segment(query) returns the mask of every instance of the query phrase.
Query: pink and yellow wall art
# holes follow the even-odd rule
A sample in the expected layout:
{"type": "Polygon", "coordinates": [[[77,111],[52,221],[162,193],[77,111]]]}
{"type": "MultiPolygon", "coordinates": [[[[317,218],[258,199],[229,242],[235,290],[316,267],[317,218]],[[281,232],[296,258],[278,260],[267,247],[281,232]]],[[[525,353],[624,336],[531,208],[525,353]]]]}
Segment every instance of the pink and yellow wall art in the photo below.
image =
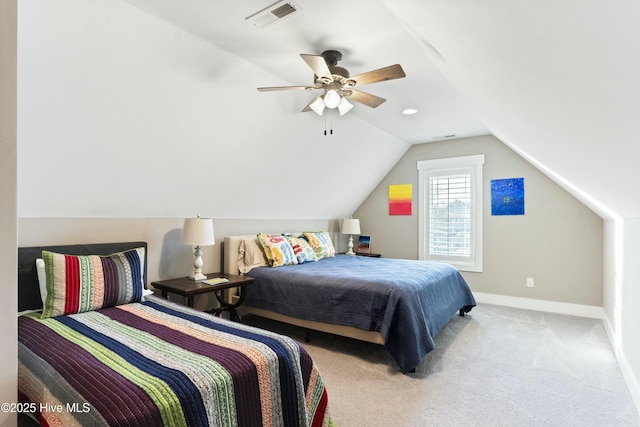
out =
{"type": "Polygon", "coordinates": [[[400,184],[398,185],[389,185],[389,215],[412,215],[412,184],[400,184]]]}

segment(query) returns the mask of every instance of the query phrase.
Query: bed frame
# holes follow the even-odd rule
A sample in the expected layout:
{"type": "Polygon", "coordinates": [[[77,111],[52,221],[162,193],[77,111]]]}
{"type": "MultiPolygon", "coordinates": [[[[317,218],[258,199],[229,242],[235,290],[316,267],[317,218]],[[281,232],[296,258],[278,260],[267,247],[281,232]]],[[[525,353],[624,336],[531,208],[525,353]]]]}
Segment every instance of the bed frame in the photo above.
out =
{"type": "Polygon", "coordinates": [[[144,273],[143,282],[146,289],[147,285],[147,242],[118,242],[116,243],[108,243],[65,245],[29,247],[22,247],[18,248],[18,312],[42,309],[42,304],[35,262],[36,258],[41,258],[43,250],[72,255],[109,255],[118,252],[141,247],[145,247],[145,254],[144,273]]]}
{"type": "MultiPolygon", "coordinates": [[[[309,341],[309,330],[313,330],[325,332],[356,339],[383,345],[385,341],[379,332],[359,329],[354,327],[300,319],[275,312],[263,309],[242,305],[239,309],[240,311],[279,321],[301,327],[307,329],[307,341],[309,341]]],[[[240,274],[238,267],[239,248],[242,241],[247,239],[256,238],[256,234],[250,235],[229,236],[224,238],[224,246],[223,250],[224,256],[223,268],[225,273],[230,274],[240,274]]],[[[230,298],[234,299],[236,295],[231,295],[230,298]]]]}

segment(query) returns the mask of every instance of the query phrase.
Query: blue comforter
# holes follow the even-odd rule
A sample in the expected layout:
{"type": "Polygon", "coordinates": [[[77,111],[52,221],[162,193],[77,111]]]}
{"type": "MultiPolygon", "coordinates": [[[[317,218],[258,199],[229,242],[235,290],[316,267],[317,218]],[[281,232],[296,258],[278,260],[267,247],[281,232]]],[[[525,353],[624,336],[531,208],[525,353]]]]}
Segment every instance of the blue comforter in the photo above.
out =
{"type": "Polygon", "coordinates": [[[325,258],[315,262],[277,268],[265,267],[254,268],[247,275],[256,278],[256,284],[246,287],[245,305],[261,308],[301,319],[351,326],[366,330],[379,331],[384,338],[386,348],[404,373],[416,368],[426,354],[435,348],[433,337],[451,318],[460,308],[467,312],[476,304],[470,289],[458,270],[448,264],[423,261],[338,255],[333,258],[325,258]]]}

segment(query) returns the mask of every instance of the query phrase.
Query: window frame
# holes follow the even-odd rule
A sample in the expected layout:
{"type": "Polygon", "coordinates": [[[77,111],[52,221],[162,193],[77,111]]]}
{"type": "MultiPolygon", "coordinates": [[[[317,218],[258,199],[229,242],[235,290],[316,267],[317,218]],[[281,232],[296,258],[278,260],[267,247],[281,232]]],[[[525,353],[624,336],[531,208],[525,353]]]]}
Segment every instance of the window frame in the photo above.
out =
{"type": "Polygon", "coordinates": [[[419,239],[419,260],[425,260],[447,262],[462,271],[483,272],[482,251],[483,195],[483,174],[484,154],[476,155],[426,160],[421,160],[417,162],[419,188],[418,197],[419,225],[418,229],[419,239]],[[432,255],[429,250],[430,210],[430,176],[444,176],[449,171],[451,175],[458,174],[463,170],[468,171],[471,181],[471,222],[470,243],[471,255],[462,259],[458,256],[446,255],[432,255]]]}

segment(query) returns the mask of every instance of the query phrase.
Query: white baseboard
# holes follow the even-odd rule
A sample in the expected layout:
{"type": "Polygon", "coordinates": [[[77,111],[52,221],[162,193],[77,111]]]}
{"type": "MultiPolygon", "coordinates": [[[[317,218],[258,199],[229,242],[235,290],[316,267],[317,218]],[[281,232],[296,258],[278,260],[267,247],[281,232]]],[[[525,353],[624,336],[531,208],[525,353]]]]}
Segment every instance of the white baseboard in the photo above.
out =
{"type": "Polygon", "coordinates": [[[605,317],[604,309],[601,307],[551,301],[508,296],[493,294],[474,292],[473,294],[477,302],[511,307],[525,309],[563,314],[584,317],[600,319],[605,317]]]}

